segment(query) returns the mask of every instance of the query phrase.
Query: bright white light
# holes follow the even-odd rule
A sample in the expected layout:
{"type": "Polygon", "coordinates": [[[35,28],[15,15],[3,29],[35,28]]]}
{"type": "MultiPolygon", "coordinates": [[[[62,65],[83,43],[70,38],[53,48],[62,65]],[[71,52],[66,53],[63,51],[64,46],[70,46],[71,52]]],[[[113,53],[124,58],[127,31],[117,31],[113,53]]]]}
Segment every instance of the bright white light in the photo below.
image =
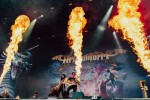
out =
{"type": "Polygon", "coordinates": [[[45,16],[41,15],[40,18],[41,16],[41,18],[45,16]]]}
{"type": "Polygon", "coordinates": [[[111,14],[113,7],[113,5],[111,5],[107,12],[102,20],[101,24],[105,26],[111,14]]]}
{"type": "Polygon", "coordinates": [[[40,15],[37,19],[37,20],[44,17],[44,15],[40,15]]]}
{"type": "Polygon", "coordinates": [[[98,25],[96,30],[94,36],[91,41],[90,47],[93,48],[98,45],[99,41],[102,37],[104,32],[105,32],[107,23],[112,11],[113,7],[113,5],[111,5],[103,18],[99,25],[98,25]]]}
{"type": "Polygon", "coordinates": [[[106,28],[104,26],[100,25],[99,27],[98,25],[98,29],[102,31],[104,31],[106,28]]]}
{"type": "Polygon", "coordinates": [[[115,40],[118,47],[118,48],[122,48],[117,36],[115,31],[114,30],[113,35],[115,40]]]}
{"type": "Polygon", "coordinates": [[[24,41],[27,41],[31,35],[34,27],[36,23],[37,19],[34,19],[30,24],[30,25],[27,30],[23,35],[24,37],[24,41]]]}
{"type": "Polygon", "coordinates": [[[100,24],[99,26],[98,24],[98,28],[102,34],[104,31],[105,31],[107,22],[111,14],[113,7],[113,6],[112,4],[103,18],[100,24]]]}
{"type": "Polygon", "coordinates": [[[114,35],[117,35],[115,34],[117,33],[113,32],[114,35]]]}

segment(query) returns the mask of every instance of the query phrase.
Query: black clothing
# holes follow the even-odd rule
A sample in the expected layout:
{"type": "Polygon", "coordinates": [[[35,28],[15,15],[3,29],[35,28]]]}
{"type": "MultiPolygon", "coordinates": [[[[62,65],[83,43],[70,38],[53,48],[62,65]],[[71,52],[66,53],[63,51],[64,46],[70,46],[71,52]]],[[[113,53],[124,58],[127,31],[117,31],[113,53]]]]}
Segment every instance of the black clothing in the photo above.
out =
{"type": "Polygon", "coordinates": [[[48,96],[57,96],[58,92],[57,94],[57,90],[51,90],[53,91],[49,92],[48,96]]]}
{"type": "Polygon", "coordinates": [[[0,94],[0,98],[3,98],[2,94],[1,96],[0,94]]]}
{"type": "Polygon", "coordinates": [[[61,85],[57,92],[57,97],[59,97],[60,92],[64,98],[64,94],[65,90],[64,92],[65,86],[65,84],[61,84],[61,85]]]}
{"type": "Polygon", "coordinates": [[[69,95],[69,92],[72,88],[74,93],[75,92],[77,91],[77,85],[73,85],[69,86],[67,90],[67,94],[69,95]]]}
{"type": "Polygon", "coordinates": [[[4,98],[9,98],[10,97],[9,94],[7,94],[3,93],[2,96],[4,98]]]}
{"type": "Polygon", "coordinates": [[[73,83],[76,83],[68,87],[67,92],[67,96],[69,96],[69,92],[72,88],[74,93],[75,91],[76,93],[77,89],[76,78],[71,77],[67,80],[69,80],[73,83]]]}
{"type": "Polygon", "coordinates": [[[72,81],[70,82],[75,82],[76,78],[70,77],[68,80],[72,81]]]}
{"type": "MultiPolygon", "coordinates": [[[[60,92],[62,95],[62,97],[64,97],[65,91],[65,84],[61,84],[58,90],[57,91],[57,95],[55,96],[59,97],[60,92]]],[[[63,78],[61,78],[61,82],[65,80],[66,77],[64,74],[65,77],[63,78]]]]}

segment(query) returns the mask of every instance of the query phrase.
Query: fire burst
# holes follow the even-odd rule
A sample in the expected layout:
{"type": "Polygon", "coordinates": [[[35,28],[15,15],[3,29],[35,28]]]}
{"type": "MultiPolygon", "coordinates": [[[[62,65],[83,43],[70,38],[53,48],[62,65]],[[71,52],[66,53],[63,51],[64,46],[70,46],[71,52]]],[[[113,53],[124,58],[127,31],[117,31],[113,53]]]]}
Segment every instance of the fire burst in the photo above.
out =
{"type": "Polygon", "coordinates": [[[143,26],[144,26],[140,20],[141,14],[136,10],[138,10],[138,6],[141,1],[142,0],[119,0],[118,3],[118,7],[117,5],[118,11],[118,15],[113,17],[114,18],[110,20],[108,24],[114,28],[117,32],[119,29],[121,30],[123,34],[123,38],[128,41],[132,44],[132,47],[135,53],[137,54],[138,58],[137,62],[138,62],[148,71],[146,72],[150,72],[150,50],[148,46],[148,42],[144,32],[143,26]]]}
{"type": "Polygon", "coordinates": [[[9,71],[10,71],[11,67],[11,61],[15,59],[14,57],[16,52],[18,51],[18,45],[22,40],[22,35],[27,29],[30,23],[30,19],[26,16],[25,15],[21,15],[15,20],[15,24],[11,26],[12,34],[11,38],[11,42],[9,44],[8,48],[6,50],[6,55],[7,57],[5,62],[3,71],[1,75],[0,82],[1,83],[3,79],[4,78],[6,73],[9,71]]]}
{"type": "Polygon", "coordinates": [[[73,9],[71,13],[69,18],[71,19],[69,20],[68,25],[69,25],[68,28],[67,36],[69,40],[69,44],[72,49],[73,49],[74,53],[74,55],[76,58],[75,65],[76,63],[75,69],[77,73],[77,77],[79,81],[80,80],[79,77],[81,73],[80,69],[82,68],[82,44],[83,38],[82,31],[85,26],[87,22],[86,18],[84,16],[85,13],[84,12],[82,8],[83,7],[77,7],[73,9]]]}

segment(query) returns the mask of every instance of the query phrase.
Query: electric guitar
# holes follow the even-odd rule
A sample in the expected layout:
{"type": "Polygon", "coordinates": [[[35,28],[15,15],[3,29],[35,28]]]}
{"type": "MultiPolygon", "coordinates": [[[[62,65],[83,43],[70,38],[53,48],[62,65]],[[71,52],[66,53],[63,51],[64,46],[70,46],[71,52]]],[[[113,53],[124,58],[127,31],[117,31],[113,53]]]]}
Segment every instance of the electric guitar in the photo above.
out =
{"type": "Polygon", "coordinates": [[[80,81],[76,79],[73,81],[68,80],[66,84],[70,85],[68,86],[75,85],[80,85],[80,81]]]}
{"type": "Polygon", "coordinates": [[[67,77],[61,81],[57,86],[53,87],[53,89],[54,91],[59,89],[61,85],[61,84],[65,84],[67,82],[68,78],[67,77]]]}

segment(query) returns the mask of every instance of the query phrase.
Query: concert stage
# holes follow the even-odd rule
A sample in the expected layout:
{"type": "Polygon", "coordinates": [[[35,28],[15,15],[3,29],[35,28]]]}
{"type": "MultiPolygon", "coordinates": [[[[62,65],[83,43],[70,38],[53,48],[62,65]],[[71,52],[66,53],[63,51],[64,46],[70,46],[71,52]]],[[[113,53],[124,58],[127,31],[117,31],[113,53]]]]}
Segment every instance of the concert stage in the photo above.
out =
{"type": "Polygon", "coordinates": [[[55,96],[51,97],[48,97],[48,100],[58,100],[56,99],[63,100],[149,100],[149,98],[103,98],[99,96],[84,96],[83,92],[72,92],[70,98],[56,98],[55,96]]]}
{"type": "MultiPolygon", "coordinates": [[[[120,98],[108,99],[104,99],[100,98],[96,99],[89,99],[91,98],[87,99],[84,98],[80,99],[76,99],[78,98],[74,99],[59,99],[60,100],[149,100],[149,98],[145,99],[147,98],[120,98]]],[[[48,98],[48,100],[59,100],[55,98],[54,98],[48,98]]]]}

